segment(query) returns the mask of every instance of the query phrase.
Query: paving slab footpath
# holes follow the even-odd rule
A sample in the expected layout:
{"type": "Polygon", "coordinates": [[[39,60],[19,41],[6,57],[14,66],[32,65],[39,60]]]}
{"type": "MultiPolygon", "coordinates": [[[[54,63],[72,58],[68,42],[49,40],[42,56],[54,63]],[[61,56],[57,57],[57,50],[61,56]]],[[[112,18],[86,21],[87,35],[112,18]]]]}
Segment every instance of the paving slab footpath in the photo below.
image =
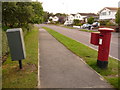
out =
{"type": "Polygon", "coordinates": [[[39,72],[39,81],[40,83],[39,88],[112,88],[112,86],[108,83],[92,69],[86,64],[84,63],[82,59],[74,54],[70,51],[63,45],[59,42],[51,35],[45,30],[44,29],[40,29],[39,36],[39,54],[40,52],[39,61],[40,59],[39,64],[40,65],[39,72]]]}

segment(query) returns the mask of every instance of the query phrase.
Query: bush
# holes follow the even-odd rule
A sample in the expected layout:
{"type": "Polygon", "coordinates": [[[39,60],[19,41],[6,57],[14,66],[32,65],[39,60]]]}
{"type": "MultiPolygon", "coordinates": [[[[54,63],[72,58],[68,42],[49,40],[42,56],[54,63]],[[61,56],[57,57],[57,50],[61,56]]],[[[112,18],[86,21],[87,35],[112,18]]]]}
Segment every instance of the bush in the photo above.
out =
{"type": "Polygon", "coordinates": [[[109,22],[106,23],[107,26],[115,26],[115,24],[109,21],[109,22]]]}
{"type": "Polygon", "coordinates": [[[80,20],[78,19],[74,19],[73,24],[77,26],[79,26],[80,22],[80,20]]]}
{"type": "Polygon", "coordinates": [[[2,31],[2,56],[4,56],[9,52],[7,39],[6,32],[4,31],[2,31]]]}
{"type": "Polygon", "coordinates": [[[100,25],[108,25],[106,24],[110,21],[108,20],[102,20],[101,22],[100,20],[100,25]]]}
{"type": "MultiPolygon", "coordinates": [[[[27,33],[31,31],[33,27],[34,28],[35,27],[31,24],[27,24],[22,27],[21,26],[20,28],[22,28],[23,32],[23,36],[25,37],[27,33]]],[[[19,28],[19,27],[16,27],[18,28],[19,28]]]]}

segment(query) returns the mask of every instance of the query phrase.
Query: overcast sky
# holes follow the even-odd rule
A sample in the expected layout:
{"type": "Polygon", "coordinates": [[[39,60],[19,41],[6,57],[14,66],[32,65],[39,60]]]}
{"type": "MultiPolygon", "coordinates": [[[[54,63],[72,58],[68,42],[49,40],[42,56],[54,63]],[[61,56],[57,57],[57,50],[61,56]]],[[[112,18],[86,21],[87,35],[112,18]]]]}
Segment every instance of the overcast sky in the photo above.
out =
{"type": "Polygon", "coordinates": [[[79,13],[98,13],[98,10],[99,12],[102,8],[107,7],[118,7],[118,3],[120,0],[37,0],[43,3],[42,6],[43,4],[44,11],[46,11],[54,13],[66,13],[68,14],[81,12],[79,13]]]}

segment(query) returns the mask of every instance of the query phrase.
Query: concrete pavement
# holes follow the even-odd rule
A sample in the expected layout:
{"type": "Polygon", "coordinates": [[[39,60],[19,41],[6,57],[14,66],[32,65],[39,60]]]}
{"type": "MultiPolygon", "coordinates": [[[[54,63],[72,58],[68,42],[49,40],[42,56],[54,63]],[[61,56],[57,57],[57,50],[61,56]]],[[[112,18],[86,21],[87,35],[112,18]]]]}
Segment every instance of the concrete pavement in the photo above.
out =
{"type": "Polygon", "coordinates": [[[40,57],[39,55],[40,61],[39,66],[40,64],[39,73],[40,71],[39,79],[40,83],[39,88],[111,88],[111,85],[108,83],[93,70],[86,64],[82,61],[82,59],[77,56],[70,51],[63,45],[59,42],[52,36],[46,31],[44,29],[40,29],[39,42],[39,49],[40,57]]]}

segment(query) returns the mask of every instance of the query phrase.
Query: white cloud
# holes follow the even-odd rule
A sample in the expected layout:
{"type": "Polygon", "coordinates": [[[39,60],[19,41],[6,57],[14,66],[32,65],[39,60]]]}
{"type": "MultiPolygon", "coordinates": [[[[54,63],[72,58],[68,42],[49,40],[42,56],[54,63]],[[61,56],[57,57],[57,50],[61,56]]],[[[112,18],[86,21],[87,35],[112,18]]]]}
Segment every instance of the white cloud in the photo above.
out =
{"type": "Polygon", "coordinates": [[[120,0],[38,0],[43,3],[43,7],[45,11],[47,11],[55,13],[60,13],[58,12],[63,13],[70,13],[85,12],[91,12],[96,13],[101,9],[105,7],[118,7],[118,3],[120,0]]]}

